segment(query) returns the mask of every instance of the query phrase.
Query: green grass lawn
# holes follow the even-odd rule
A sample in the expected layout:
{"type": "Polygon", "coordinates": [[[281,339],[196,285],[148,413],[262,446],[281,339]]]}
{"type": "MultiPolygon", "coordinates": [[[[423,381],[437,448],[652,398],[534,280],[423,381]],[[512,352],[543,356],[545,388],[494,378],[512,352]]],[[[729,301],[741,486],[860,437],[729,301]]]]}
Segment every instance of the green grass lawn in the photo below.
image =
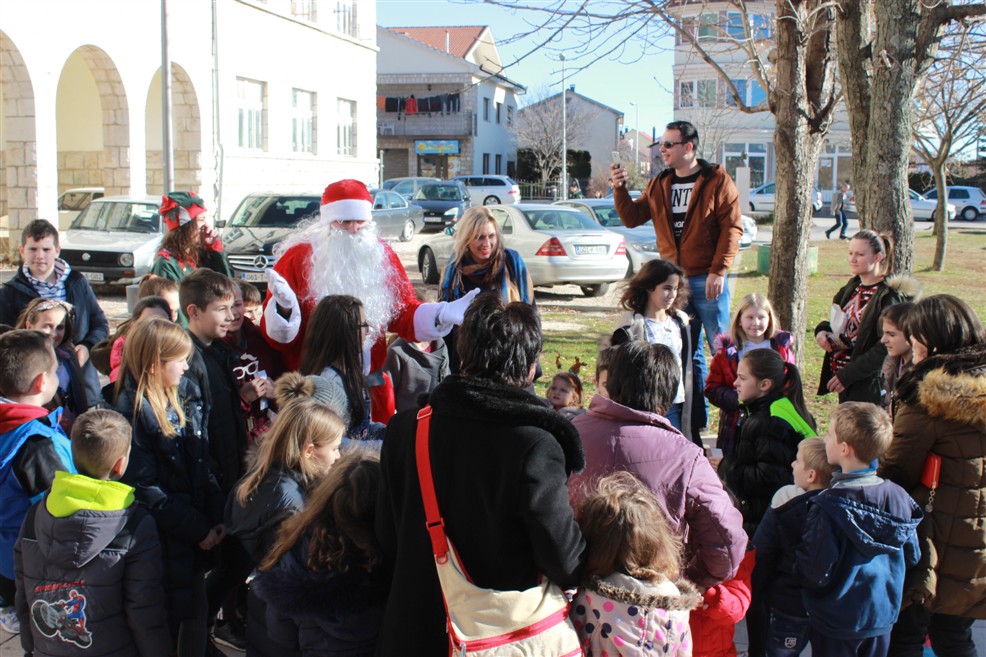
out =
{"type": "MultiPolygon", "coordinates": [[[[946,272],[929,272],[936,239],[928,232],[922,231],[915,236],[914,276],[922,285],[924,294],[950,293],[967,301],[981,318],[986,319],[986,230],[979,228],[960,228],[954,226],[950,229],[946,272]]],[[[560,357],[563,369],[568,369],[578,359],[585,364],[578,373],[584,384],[586,405],[594,393],[593,378],[599,341],[611,333],[620,311],[615,308],[558,310],[549,304],[542,304],[542,320],[545,326],[545,345],[542,357],[544,375],[536,385],[537,393],[543,396],[552,376],[557,371],[556,360],[560,357]]],[[[808,325],[809,332],[798,341],[806,347],[804,373],[806,399],[822,430],[827,428],[829,413],[837,401],[836,395],[818,396],[814,394],[818,384],[823,353],[814,342],[813,331],[815,325],[828,318],[833,295],[849,278],[846,261],[847,243],[835,240],[814,243],[819,249],[819,272],[809,278],[808,325]]],[[[767,293],[768,277],[757,272],[755,248],[744,254],[734,269],[736,281],[733,303],[746,294],[757,291],[767,293]]],[[[710,419],[710,429],[714,428],[719,416],[713,406],[710,419]]]]}

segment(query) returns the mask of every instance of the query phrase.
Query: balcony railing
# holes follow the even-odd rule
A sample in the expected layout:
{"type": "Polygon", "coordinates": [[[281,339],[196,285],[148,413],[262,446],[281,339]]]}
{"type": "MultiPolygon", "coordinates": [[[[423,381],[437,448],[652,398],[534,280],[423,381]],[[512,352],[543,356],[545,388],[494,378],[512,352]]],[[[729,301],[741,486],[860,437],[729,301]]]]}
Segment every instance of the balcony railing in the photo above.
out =
{"type": "Polygon", "coordinates": [[[452,137],[469,136],[474,134],[473,126],[474,122],[473,113],[454,113],[450,114],[434,113],[429,114],[419,113],[410,115],[386,112],[378,112],[378,137],[396,136],[419,137],[452,137]]]}

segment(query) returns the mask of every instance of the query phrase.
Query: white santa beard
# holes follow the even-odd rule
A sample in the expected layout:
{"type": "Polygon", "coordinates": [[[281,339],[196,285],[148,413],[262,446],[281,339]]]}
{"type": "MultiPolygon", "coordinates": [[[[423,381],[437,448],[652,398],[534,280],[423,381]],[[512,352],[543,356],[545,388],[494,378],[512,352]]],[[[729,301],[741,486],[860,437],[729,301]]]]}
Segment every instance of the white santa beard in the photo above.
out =
{"type": "Polygon", "coordinates": [[[354,235],[344,230],[329,227],[310,242],[312,248],[311,267],[309,274],[309,295],[315,301],[329,295],[350,295],[362,301],[366,322],[371,328],[365,344],[370,345],[384,333],[388,324],[398,311],[398,298],[388,281],[391,266],[383,247],[378,238],[373,224],[369,224],[354,235]]]}

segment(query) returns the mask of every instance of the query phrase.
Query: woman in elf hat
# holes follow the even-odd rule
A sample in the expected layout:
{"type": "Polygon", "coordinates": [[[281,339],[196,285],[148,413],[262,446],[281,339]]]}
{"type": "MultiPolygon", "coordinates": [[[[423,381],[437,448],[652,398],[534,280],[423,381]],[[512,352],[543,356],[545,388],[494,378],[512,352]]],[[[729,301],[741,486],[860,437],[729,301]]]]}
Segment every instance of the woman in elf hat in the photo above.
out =
{"type": "Polygon", "coordinates": [[[179,282],[198,267],[207,267],[228,276],[232,273],[227,261],[217,232],[206,224],[206,209],[202,199],[192,192],[174,191],[163,195],[159,212],[168,230],[153,264],[151,274],[179,282]]]}

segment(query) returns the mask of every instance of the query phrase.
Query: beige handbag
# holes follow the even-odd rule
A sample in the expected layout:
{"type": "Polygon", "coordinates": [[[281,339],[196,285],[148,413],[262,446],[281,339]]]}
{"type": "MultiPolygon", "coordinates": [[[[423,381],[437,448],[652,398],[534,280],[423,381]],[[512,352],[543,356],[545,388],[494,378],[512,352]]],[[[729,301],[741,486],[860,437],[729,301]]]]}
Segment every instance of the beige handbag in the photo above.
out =
{"type": "Polygon", "coordinates": [[[426,517],[426,525],[431,541],[447,614],[450,655],[469,655],[477,657],[573,657],[583,654],[576,631],[569,617],[569,601],[559,586],[542,577],[538,586],[522,591],[500,591],[481,588],[472,583],[462,568],[455,550],[446,536],[434,489],[429,450],[430,406],[426,406],[417,414],[416,453],[417,468],[426,517]]]}

